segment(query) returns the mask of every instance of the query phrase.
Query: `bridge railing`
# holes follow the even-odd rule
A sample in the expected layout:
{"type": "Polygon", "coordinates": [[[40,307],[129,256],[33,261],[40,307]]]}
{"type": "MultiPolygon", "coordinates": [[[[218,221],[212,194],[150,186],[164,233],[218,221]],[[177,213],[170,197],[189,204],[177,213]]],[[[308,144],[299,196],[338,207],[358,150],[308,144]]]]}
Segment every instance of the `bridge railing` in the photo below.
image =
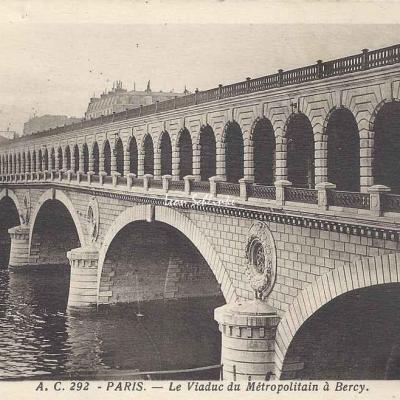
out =
{"type": "Polygon", "coordinates": [[[182,192],[183,196],[193,192],[206,194],[211,196],[224,198],[229,197],[243,201],[256,202],[257,205],[264,200],[266,204],[285,205],[294,207],[300,205],[316,207],[327,210],[331,207],[342,209],[356,209],[365,212],[371,211],[375,215],[381,215],[388,212],[400,213],[400,195],[390,193],[390,188],[380,185],[372,186],[367,193],[344,191],[340,191],[329,188],[331,184],[327,183],[324,188],[312,189],[292,187],[289,181],[283,186],[277,182],[274,186],[257,184],[245,182],[237,183],[225,182],[210,177],[210,181],[198,181],[194,179],[189,179],[189,193],[187,185],[189,176],[182,180],[168,180],[168,186],[164,185],[164,180],[156,179],[150,176],[129,178],[116,175],[115,181],[111,175],[100,174],[100,175],[77,173],[60,171],[43,171],[13,174],[9,174],[0,176],[0,183],[23,185],[29,183],[40,183],[59,182],[63,184],[97,186],[108,185],[108,191],[112,183],[112,190],[126,190],[141,192],[155,189],[157,193],[171,191],[182,192]]]}
{"type": "MultiPolygon", "coordinates": [[[[126,119],[138,117],[209,102],[217,100],[270,89],[297,84],[330,77],[389,65],[400,62],[400,43],[392,46],[371,51],[364,49],[362,53],[324,62],[320,60],[315,64],[286,71],[280,70],[276,73],[253,79],[248,78],[243,81],[203,91],[198,91],[182,96],[147,105],[129,109],[125,111],[113,114],[62,126],[34,133],[35,138],[50,136],[94,126],[106,124],[126,119]]],[[[30,136],[23,136],[8,142],[17,142],[30,140],[30,136]]]]}
{"type": "Polygon", "coordinates": [[[370,209],[370,195],[367,193],[351,192],[330,190],[326,193],[328,193],[328,205],[350,208],[366,209],[370,209]]]}

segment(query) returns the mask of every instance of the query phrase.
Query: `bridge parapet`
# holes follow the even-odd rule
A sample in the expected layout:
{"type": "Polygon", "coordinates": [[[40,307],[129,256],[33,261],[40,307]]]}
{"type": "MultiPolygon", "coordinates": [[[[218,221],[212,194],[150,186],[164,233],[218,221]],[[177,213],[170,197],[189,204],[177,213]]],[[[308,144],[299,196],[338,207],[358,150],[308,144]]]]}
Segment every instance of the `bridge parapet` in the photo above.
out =
{"type": "Polygon", "coordinates": [[[317,185],[316,189],[296,188],[291,186],[291,181],[276,181],[274,186],[255,184],[243,179],[239,184],[225,182],[216,177],[210,178],[209,182],[199,181],[193,176],[188,176],[183,180],[174,181],[170,175],[163,176],[162,180],[155,179],[150,175],[146,175],[143,179],[131,174],[126,178],[116,175],[111,177],[104,174],[96,175],[92,173],[75,173],[59,171],[58,179],[51,173],[37,174],[33,173],[4,175],[0,177],[0,187],[14,186],[56,184],[67,185],[72,188],[105,189],[110,192],[143,194],[150,197],[164,195],[173,196],[189,202],[194,199],[201,200],[202,196],[210,202],[221,204],[229,204],[237,207],[250,206],[268,209],[279,207],[286,211],[317,212],[323,214],[327,217],[351,217],[366,220],[377,217],[383,223],[400,222],[400,195],[390,193],[390,188],[382,185],[376,185],[369,188],[367,193],[342,191],[335,190],[335,185],[325,182],[317,185]]]}

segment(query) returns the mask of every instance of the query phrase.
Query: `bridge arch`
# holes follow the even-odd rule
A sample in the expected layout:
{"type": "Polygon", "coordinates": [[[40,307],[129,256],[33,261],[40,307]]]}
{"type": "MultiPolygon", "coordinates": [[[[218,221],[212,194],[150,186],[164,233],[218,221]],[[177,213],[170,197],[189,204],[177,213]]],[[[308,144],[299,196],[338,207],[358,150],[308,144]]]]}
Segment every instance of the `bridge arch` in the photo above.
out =
{"type": "Polygon", "coordinates": [[[98,293],[100,293],[100,286],[103,268],[107,252],[113,240],[119,232],[130,223],[140,221],[156,221],[164,223],[174,228],[184,235],[198,250],[211,269],[217,281],[220,285],[221,291],[227,303],[235,301],[238,297],[236,291],[223,262],[212,245],[197,226],[192,221],[182,214],[171,208],[165,207],[146,205],[140,205],[128,208],[120,214],[108,229],[106,233],[99,253],[98,276],[98,293]]]}
{"type": "Polygon", "coordinates": [[[19,204],[18,199],[13,191],[5,189],[0,191],[0,267],[4,268],[8,267],[10,254],[11,244],[11,238],[8,232],[9,229],[19,225],[22,223],[21,216],[21,210],[19,204]]]}
{"type": "Polygon", "coordinates": [[[57,200],[63,204],[70,214],[74,223],[78,236],[80,242],[82,247],[85,246],[86,241],[83,228],[77,212],[72,202],[69,198],[63,191],[57,190],[49,189],[42,194],[38,200],[35,208],[32,213],[30,220],[29,247],[31,249],[32,238],[33,232],[38,214],[44,203],[49,200],[57,200]]]}
{"type": "Polygon", "coordinates": [[[288,362],[287,355],[290,345],[298,332],[305,322],[311,318],[314,314],[324,306],[341,295],[359,289],[375,286],[400,282],[400,252],[371,257],[363,257],[350,264],[345,264],[332,270],[326,274],[319,277],[311,284],[301,291],[287,310],[278,326],[276,334],[276,346],[277,364],[279,372],[285,371],[288,362]]]}
{"type": "Polygon", "coordinates": [[[22,209],[18,198],[13,190],[7,188],[0,191],[0,201],[5,198],[10,198],[13,202],[15,206],[18,213],[19,219],[21,225],[23,222],[21,216],[23,215],[22,213],[22,209]]]}

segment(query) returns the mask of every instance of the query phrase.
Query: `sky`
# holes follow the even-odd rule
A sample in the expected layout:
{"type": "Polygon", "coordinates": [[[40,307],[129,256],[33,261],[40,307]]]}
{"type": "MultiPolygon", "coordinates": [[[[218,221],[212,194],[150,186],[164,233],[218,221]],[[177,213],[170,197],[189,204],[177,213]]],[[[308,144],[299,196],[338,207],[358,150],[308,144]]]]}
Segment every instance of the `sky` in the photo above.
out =
{"type": "Polygon", "coordinates": [[[394,4],[393,10],[379,3],[366,17],[359,13],[354,14],[340,2],[325,2],[327,8],[319,16],[311,1],[281,3],[252,1],[198,2],[158,2],[122,1],[95,2],[85,1],[68,3],[32,1],[1,2],[0,7],[0,130],[10,127],[21,133],[23,124],[32,114],[60,114],[79,117],[84,115],[90,97],[112,87],[113,81],[121,80],[125,88],[144,90],[149,79],[153,90],[182,91],[185,86],[192,92],[196,87],[201,90],[242,80],[248,77],[256,77],[274,73],[280,68],[285,70],[312,64],[318,59],[327,60],[357,53],[363,48],[375,49],[398,43],[400,36],[400,16],[400,3],[394,4]]]}

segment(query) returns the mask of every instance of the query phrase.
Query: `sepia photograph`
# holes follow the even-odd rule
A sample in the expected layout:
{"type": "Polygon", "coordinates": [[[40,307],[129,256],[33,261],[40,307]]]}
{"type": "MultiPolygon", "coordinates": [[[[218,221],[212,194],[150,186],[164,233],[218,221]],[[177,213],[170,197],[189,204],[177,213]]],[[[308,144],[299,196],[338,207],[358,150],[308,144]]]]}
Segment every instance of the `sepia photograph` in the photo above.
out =
{"type": "Polygon", "coordinates": [[[392,381],[393,399],[400,394],[400,6],[400,2],[292,1],[45,1],[1,1],[0,6],[0,387],[27,388],[21,398],[71,392],[99,396],[106,392],[145,392],[152,397],[184,390],[188,393],[235,391],[249,396],[315,394],[365,396],[373,390],[371,381],[392,381]]]}

